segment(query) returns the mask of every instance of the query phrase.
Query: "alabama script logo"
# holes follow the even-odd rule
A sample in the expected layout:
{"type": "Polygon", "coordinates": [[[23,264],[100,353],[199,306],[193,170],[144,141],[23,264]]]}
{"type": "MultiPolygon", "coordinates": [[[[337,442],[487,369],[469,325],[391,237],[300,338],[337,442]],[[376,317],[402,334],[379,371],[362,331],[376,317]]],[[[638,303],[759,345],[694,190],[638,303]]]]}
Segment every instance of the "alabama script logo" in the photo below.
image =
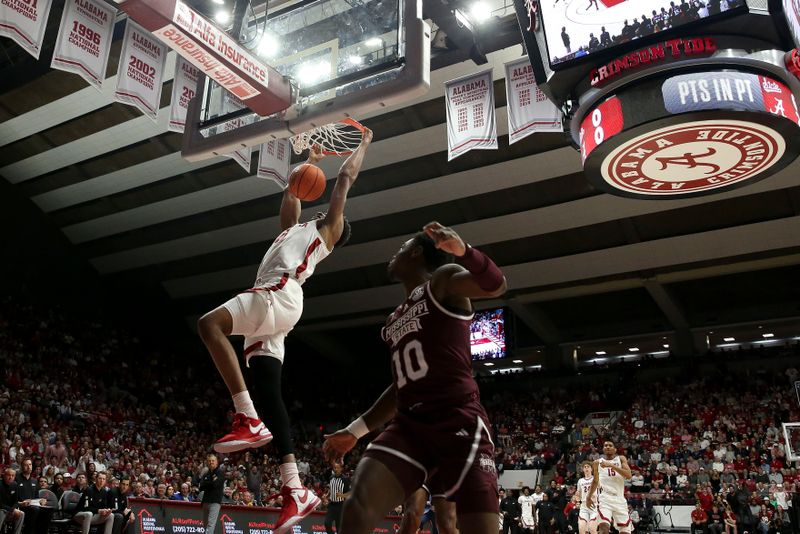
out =
{"type": "Polygon", "coordinates": [[[602,177],[609,185],[623,192],[654,196],[674,196],[713,190],[749,180],[764,172],[780,161],[786,149],[786,144],[781,134],[766,126],[752,122],[732,120],[707,120],[666,127],[640,135],[624,143],[613,151],[604,159],[601,169],[602,177]]]}

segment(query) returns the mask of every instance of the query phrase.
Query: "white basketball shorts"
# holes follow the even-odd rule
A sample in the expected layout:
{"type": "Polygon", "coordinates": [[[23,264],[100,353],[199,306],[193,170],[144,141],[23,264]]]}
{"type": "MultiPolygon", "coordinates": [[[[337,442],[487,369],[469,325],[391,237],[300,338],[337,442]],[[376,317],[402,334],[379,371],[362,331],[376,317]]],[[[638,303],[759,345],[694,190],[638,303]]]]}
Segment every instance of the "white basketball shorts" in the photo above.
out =
{"type": "Polygon", "coordinates": [[[596,520],[598,516],[596,510],[592,510],[588,508],[580,508],[579,513],[579,520],[590,522],[596,520]]]}
{"type": "Polygon", "coordinates": [[[629,515],[627,503],[625,499],[611,498],[604,496],[598,499],[597,511],[598,515],[598,523],[606,523],[614,526],[619,532],[631,532],[631,520],[629,515]]]}
{"type": "Polygon", "coordinates": [[[301,317],[303,308],[303,288],[293,279],[281,279],[264,287],[250,290],[239,294],[221,305],[232,315],[232,335],[244,335],[244,358],[248,364],[251,357],[259,355],[275,357],[283,362],[284,356],[284,339],[301,317]]]}

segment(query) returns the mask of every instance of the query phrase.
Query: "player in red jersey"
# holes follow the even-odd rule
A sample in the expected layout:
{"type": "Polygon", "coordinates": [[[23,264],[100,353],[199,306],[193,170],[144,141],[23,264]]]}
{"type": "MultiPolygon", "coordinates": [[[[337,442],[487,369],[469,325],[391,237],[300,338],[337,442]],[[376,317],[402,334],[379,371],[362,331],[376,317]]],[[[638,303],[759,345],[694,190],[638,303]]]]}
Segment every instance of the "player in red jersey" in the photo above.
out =
{"type": "Polygon", "coordinates": [[[328,459],[340,458],[355,445],[360,437],[390,421],[389,425],[368,447],[357,468],[351,495],[344,507],[342,530],[348,534],[369,534],[382,516],[417,490],[430,477],[434,478],[448,500],[456,503],[461,534],[496,534],[498,513],[497,476],[487,415],[479,400],[478,386],[473,378],[468,328],[473,314],[471,299],[495,297],[505,293],[506,283],[500,270],[487,256],[467,245],[455,231],[434,222],[425,226],[424,231],[405,242],[388,264],[389,277],[404,285],[407,297],[388,318],[381,334],[392,350],[393,383],[368,411],[346,428],[326,437],[324,448],[328,459]],[[452,255],[456,256],[458,264],[451,263],[452,255]]]}

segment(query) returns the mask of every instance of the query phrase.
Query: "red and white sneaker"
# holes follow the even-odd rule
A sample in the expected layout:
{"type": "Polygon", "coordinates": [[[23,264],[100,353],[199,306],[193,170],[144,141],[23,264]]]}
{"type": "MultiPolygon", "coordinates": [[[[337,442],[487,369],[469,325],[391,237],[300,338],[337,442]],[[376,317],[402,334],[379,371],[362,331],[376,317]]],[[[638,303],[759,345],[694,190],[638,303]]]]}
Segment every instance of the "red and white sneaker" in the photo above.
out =
{"type": "Polygon", "coordinates": [[[252,448],[257,448],[265,445],[272,441],[273,437],[271,433],[260,419],[250,418],[242,413],[235,413],[231,432],[226,435],[214,444],[213,448],[216,452],[223,453],[230,453],[252,448]]]}
{"type": "Polygon", "coordinates": [[[282,510],[273,530],[273,534],[284,534],[290,531],[292,527],[318,507],[321,502],[320,498],[311,490],[304,487],[294,488],[283,486],[281,490],[282,500],[282,510]]]}

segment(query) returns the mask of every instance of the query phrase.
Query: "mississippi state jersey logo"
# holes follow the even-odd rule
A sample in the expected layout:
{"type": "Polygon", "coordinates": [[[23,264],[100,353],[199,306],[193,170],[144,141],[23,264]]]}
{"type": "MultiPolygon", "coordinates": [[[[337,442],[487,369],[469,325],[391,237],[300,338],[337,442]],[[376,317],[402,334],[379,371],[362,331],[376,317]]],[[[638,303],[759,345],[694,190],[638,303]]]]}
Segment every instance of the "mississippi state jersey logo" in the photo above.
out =
{"type": "Polygon", "coordinates": [[[416,301],[423,297],[425,291],[424,286],[420,286],[413,290],[411,294],[411,301],[416,301]]]}
{"type": "Polygon", "coordinates": [[[613,151],[603,160],[601,168],[602,178],[612,187],[627,192],[657,196],[678,195],[712,190],[748,180],[764,172],[780,161],[786,149],[786,144],[782,135],[767,126],[752,122],[733,120],[707,120],[666,127],[638,136],[624,143],[613,151]]]}

